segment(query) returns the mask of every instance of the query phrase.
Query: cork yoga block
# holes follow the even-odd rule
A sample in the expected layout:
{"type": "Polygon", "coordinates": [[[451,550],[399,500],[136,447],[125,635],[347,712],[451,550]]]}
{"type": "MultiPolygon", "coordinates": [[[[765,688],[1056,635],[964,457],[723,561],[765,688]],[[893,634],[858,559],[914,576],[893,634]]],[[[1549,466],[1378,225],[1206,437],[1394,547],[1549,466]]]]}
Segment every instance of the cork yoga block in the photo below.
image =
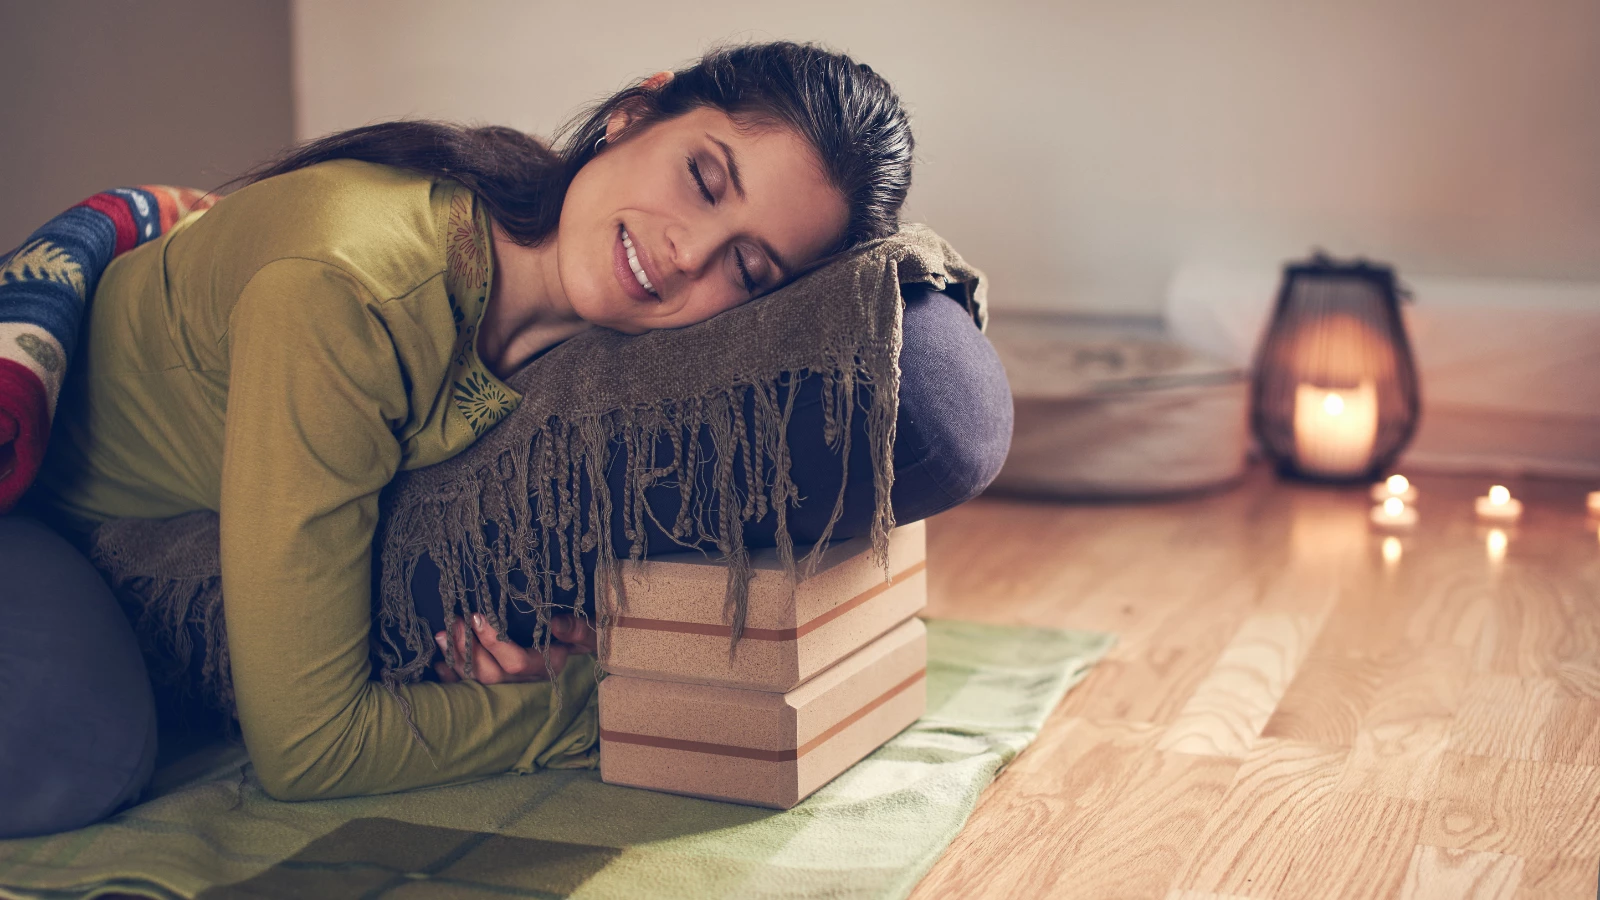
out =
{"type": "Polygon", "coordinates": [[[606,671],[621,675],[777,692],[787,692],[923,609],[926,603],[925,528],[920,522],[893,529],[889,545],[890,581],[885,583],[883,569],[872,562],[869,541],[864,538],[835,543],[827,549],[813,576],[794,586],[782,571],[775,549],[753,553],[748,619],[742,639],[730,657],[730,627],[723,615],[727,572],[721,563],[700,553],[675,554],[624,565],[626,603],[611,632],[606,671]]]}
{"type": "Polygon", "coordinates": [[[600,766],[604,782],[779,809],[791,808],[922,716],[926,702],[927,641],[924,623],[913,617],[793,690],[781,693],[619,676],[605,677],[599,686],[600,766]]]}

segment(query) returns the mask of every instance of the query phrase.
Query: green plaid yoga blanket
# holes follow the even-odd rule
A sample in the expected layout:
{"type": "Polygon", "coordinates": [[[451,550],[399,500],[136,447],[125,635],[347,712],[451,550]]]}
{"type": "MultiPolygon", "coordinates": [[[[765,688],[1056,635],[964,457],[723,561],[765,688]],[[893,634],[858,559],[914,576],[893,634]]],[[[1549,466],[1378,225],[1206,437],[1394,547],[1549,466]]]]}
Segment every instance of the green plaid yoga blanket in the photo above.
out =
{"type": "Polygon", "coordinates": [[[1109,648],[1113,637],[1103,634],[929,620],[928,706],[926,716],[791,811],[768,810],[603,784],[595,770],[544,771],[392,795],[284,804],[263,795],[241,747],[216,743],[159,769],[151,799],[93,827],[48,837],[0,842],[0,897],[79,898],[121,893],[152,897],[703,898],[900,898],[906,896],[962,828],[985,785],[1032,740],[1057,702],[1109,648]]]}

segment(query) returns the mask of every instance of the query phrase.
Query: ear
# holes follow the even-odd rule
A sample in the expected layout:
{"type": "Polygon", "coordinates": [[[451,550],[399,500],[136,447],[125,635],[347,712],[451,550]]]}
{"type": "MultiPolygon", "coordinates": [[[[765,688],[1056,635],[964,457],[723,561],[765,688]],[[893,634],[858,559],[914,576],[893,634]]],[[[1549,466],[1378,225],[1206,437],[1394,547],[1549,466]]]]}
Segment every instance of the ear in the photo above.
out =
{"type": "MultiPolygon", "coordinates": [[[[607,141],[613,141],[632,124],[636,116],[634,112],[625,106],[614,111],[608,118],[606,136],[607,141]]],[[[658,90],[673,79],[674,73],[670,71],[661,71],[647,78],[639,85],[642,89],[651,91],[658,90]]]]}

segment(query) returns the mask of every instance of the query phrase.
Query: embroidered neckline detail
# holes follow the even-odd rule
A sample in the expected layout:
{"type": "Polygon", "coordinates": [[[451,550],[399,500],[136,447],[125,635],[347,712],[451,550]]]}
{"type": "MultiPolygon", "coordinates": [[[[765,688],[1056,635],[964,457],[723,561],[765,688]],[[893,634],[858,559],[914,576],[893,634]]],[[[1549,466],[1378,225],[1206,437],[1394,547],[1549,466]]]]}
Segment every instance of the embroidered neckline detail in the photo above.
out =
{"type": "Polygon", "coordinates": [[[522,397],[490,373],[477,354],[476,343],[491,284],[491,263],[487,215],[470,191],[458,187],[450,201],[446,230],[446,289],[457,335],[447,376],[455,409],[464,419],[477,439],[519,406],[522,397]]]}

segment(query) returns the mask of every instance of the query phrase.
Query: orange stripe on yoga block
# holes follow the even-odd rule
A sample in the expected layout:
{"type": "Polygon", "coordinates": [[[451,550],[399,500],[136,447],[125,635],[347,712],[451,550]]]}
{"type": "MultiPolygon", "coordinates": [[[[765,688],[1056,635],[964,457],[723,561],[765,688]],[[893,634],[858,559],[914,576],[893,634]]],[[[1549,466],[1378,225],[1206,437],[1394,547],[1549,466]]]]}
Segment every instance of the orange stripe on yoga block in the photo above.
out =
{"type": "MultiPolygon", "coordinates": [[[[788,641],[795,640],[860,606],[926,568],[926,561],[922,560],[907,568],[885,583],[881,583],[846,602],[797,627],[780,629],[747,627],[742,635],[744,639],[772,641],[788,641]]],[[[622,616],[616,620],[615,627],[709,636],[731,637],[731,626],[724,625],[622,616]]]]}
{"type": "Polygon", "coordinates": [[[768,762],[787,762],[799,759],[924,678],[926,673],[926,668],[919,670],[858,710],[795,750],[767,750],[614,731],[601,728],[598,733],[603,740],[632,744],[662,749],[670,749],[749,759],[768,762]]]}

